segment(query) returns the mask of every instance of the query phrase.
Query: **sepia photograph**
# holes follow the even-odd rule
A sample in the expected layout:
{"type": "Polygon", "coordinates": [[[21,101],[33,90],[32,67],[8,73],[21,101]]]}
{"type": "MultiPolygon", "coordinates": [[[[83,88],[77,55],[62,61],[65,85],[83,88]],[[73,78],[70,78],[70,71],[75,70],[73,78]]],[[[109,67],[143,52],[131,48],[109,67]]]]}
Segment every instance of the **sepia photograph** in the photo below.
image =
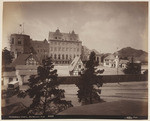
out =
{"type": "Polygon", "coordinates": [[[87,119],[120,119],[133,120],[140,119],[144,120],[148,119],[148,7],[149,1],[92,1],[42,1],[6,1],[3,2],[2,17],[2,39],[1,58],[2,62],[1,67],[1,119],[87,119]]]}

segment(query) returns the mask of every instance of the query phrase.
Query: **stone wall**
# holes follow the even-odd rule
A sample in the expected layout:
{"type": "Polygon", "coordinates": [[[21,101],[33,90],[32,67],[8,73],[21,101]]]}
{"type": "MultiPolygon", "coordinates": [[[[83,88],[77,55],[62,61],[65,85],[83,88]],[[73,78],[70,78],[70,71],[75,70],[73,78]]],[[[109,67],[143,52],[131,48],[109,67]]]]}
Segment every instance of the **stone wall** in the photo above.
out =
{"type": "MultiPolygon", "coordinates": [[[[139,81],[148,81],[148,75],[140,74],[138,75],[104,75],[102,76],[102,80],[99,81],[102,81],[104,83],[111,83],[124,82],[139,81]]],[[[61,81],[61,84],[75,84],[82,78],[79,76],[65,76],[61,77],[58,77],[58,80],[61,81]]]]}

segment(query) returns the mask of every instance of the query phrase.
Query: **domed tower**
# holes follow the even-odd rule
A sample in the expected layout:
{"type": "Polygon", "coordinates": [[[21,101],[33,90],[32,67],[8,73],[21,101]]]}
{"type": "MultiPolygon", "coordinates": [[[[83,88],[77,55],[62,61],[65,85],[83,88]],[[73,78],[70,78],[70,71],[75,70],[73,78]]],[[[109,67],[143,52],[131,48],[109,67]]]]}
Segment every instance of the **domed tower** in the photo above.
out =
{"type": "Polygon", "coordinates": [[[11,34],[10,39],[10,51],[11,51],[14,58],[16,58],[21,54],[26,53],[30,53],[30,46],[31,48],[30,40],[30,36],[29,35],[19,34],[11,34]]]}

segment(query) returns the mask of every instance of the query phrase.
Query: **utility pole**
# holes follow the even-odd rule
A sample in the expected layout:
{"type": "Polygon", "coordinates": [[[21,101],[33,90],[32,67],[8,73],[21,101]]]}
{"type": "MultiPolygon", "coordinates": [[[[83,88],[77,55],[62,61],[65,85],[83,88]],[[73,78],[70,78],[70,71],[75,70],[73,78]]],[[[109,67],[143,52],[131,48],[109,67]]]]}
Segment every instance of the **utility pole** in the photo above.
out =
{"type": "Polygon", "coordinates": [[[22,33],[24,34],[24,22],[23,25],[23,29],[22,33]]]}

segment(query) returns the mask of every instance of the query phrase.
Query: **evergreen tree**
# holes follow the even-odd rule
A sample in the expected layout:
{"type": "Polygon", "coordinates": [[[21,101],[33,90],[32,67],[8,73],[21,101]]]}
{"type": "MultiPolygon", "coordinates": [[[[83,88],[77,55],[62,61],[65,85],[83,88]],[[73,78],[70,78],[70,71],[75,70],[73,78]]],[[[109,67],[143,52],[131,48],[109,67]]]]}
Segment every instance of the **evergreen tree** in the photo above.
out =
{"type": "Polygon", "coordinates": [[[11,63],[13,58],[10,51],[5,47],[2,51],[2,65],[7,66],[5,65],[9,65],[11,63]]]}
{"type": "Polygon", "coordinates": [[[127,64],[127,67],[122,71],[126,74],[141,74],[141,63],[134,63],[133,56],[131,59],[131,62],[127,64]]]}
{"type": "Polygon", "coordinates": [[[62,100],[63,97],[64,99],[64,90],[58,88],[58,87],[60,83],[57,79],[57,70],[54,69],[54,66],[51,60],[51,58],[48,58],[42,61],[42,65],[38,67],[37,72],[39,73],[35,76],[31,76],[29,80],[29,88],[24,92],[20,92],[18,96],[23,98],[28,95],[29,95],[29,97],[33,99],[32,103],[29,108],[28,113],[28,114],[33,115],[42,115],[55,114],[63,110],[68,107],[72,106],[71,101],[62,100]]]}
{"type": "Polygon", "coordinates": [[[79,99],[79,102],[86,103],[84,104],[89,104],[89,103],[91,104],[96,101],[101,101],[99,94],[100,93],[102,92],[95,88],[100,88],[98,87],[102,86],[102,82],[99,81],[102,79],[102,76],[98,75],[104,72],[104,70],[99,70],[96,68],[97,64],[96,59],[95,52],[91,52],[89,59],[86,64],[85,67],[85,68],[81,74],[81,79],[77,85],[79,89],[77,94],[79,99]]]}

